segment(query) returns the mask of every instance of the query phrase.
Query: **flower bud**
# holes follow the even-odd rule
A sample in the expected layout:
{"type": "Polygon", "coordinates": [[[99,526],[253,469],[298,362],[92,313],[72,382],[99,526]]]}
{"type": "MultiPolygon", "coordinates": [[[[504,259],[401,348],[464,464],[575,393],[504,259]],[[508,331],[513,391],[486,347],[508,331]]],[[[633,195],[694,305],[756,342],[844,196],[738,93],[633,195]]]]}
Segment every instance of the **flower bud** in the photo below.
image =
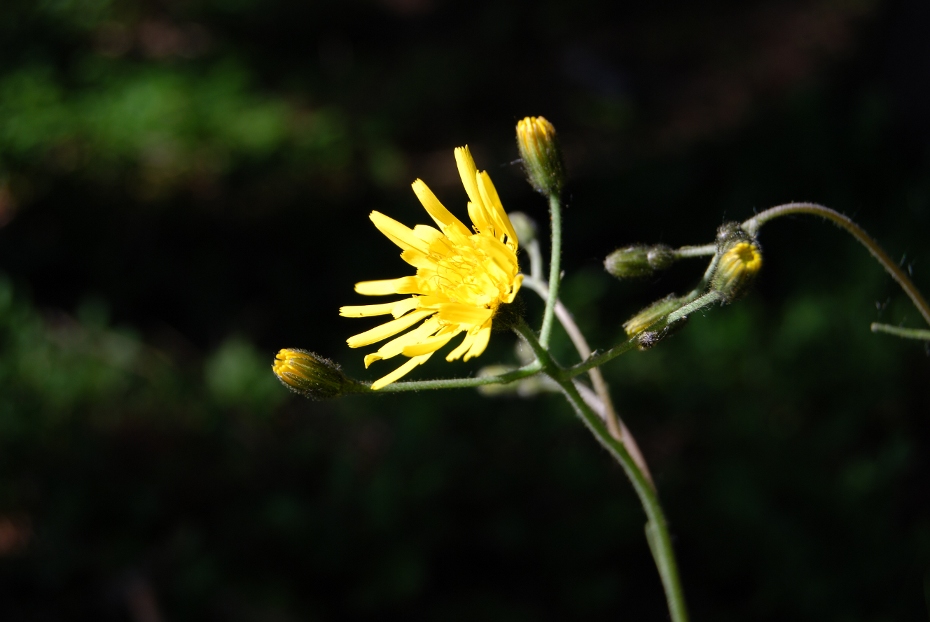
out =
{"type": "Polygon", "coordinates": [[[642,245],[634,245],[616,250],[607,257],[604,262],[605,268],[610,274],[620,279],[625,279],[651,276],[655,271],[663,270],[671,266],[677,258],[674,251],[670,247],[663,245],[646,246],[642,245]]]}
{"type": "Polygon", "coordinates": [[[761,249],[757,242],[751,239],[741,240],[737,238],[725,244],[721,248],[717,267],[711,282],[711,289],[720,293],[724,302],[729,303],[744,295],[753,282],[762,265],[762,258],[761,249]]]}
{"type": "Polygon", "coordinates": [[[517,123],[517,144],[529,182],[538,192],[547,195],[560,193],[564,182],[564,169],[554,126],[542,117],[527,117],[517,123]]]}
{"type": "Polygon", "coordinates": [[[349,393],[358,383],[347,377],[341,370],[339,365],[312,352],[298,349],[282,349],[277,354],[273,363],[273,371],[280,381],[291,390],[313,400],[331,399],[349,393]]]}
{"type": "Polygon", "coordinates": [[[521,246],[526,246],[536,239],[537,235],[537,225],[535,221],[523,212],[510,212],[508,216],[521,246]]]}
{"type": "Polygon", "coordinates": [[[670,295],[655,302],[643,309],[622,325],[627,335],[631,337],[640,334],[647,328],[664,317],[680,308],[683,304],[682,300],[678,297],[674,295],[670,295]]]}

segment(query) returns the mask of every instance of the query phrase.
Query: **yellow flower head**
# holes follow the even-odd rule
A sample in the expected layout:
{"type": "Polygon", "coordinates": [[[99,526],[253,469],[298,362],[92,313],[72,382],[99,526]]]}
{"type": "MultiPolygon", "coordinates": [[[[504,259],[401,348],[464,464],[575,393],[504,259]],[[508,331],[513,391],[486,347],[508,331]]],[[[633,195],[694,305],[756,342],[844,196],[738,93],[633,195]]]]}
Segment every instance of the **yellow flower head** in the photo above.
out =
{"type": "Polygon", "coordinates": [[[516,130],[518,147],[529,181],[537,191],[545,195],[560,193],[564,182],[564,169],[555,128],[547,119],[541,117],[527,117],[518,122],[516,130]]]}
{"type": "Polygon", "coordinates": [[[720,293],[726,302],[731,302],[744,294],[751,285],[762,266],[762,258],[761,249],[756,241],[737,241],[721,254],[712,282],[712,288],[720,293]]]}
{"type": "Polygon", "coordinates": [[[312,399],[320,400],[334,398],[351,391],[358,384],[343,374],[339,365],[312,352],[299,349],[282,349],[277,354],[273,363],[273,371],[280,381],[291,390],[312,399]]]}
{"type": "Polygon", "coordinates": [[[412,184],[413,190],[437,226],[417,225],[412,229],[374,210],[369,216],[377,228],[402,249],[401,258],[417,269],[415,275],[392,279],[356,283],[355,291],[364,295],[406,294],[411,297],[382,304],[341,307],[340,314],[346,317],[362,317],[391,314],[395,319],[347,339],[348,346],[356,348],[380,342],[420,323],[416,328],[387,342],[376,352],[365,356],[365,365],[402,354],[410,358],[403,365],[373,383],[371,389],[377,390],[397,380],[430,358],[433,353],[461,333],[465,334],[463,341],[446,356],[447,361],[478,356],[485,350],[490,336],[492,320],[499,306],[513,301],[522,283],[517,259],[518,239],[488,174],[478,171],[467,146],[455,149],[455,157],[463,184],[469,199],[468,210],[474,229],[468,228],[444,207],[423,181],[418,179],[412,184]]]}

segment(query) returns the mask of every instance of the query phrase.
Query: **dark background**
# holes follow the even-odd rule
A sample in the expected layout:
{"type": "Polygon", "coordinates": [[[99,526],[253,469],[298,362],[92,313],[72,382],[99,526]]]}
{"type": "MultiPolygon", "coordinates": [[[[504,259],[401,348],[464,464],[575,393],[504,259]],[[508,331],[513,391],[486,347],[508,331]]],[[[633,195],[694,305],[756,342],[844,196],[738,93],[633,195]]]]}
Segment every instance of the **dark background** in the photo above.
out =
{"type": "MultiPolygon", "coordinates": [[[[354,376],[371,381],[394,368],[394,360],[365,369],[343,340],[374,323],[337,317],[338,306],[366,302],[351,291],[355,281],[406,275],[409,269],[366,217],[375,208],[410,225],[427,220],[408,184],[419,176],[463,219],[466,199],[455,172],[451,149],[466,142],[498,187],[505,206],[546,223],[545,202],[527,186],[516,163],[513,127],[525,115],[544,115],[559,128],[570,178],[565,215],[564,296],[595,348],[619,342],[622,322],[652,299],[691,288],[704,266],[688,262],[648,282],[619,283],[601,272],[602,257],[627,243],[706,244],[720,224],[793,199],[822,202],[853,217],[908,266],[926,293],[930,258],[930,6],[923,0],[573,2],[206,0],[6,0],[0,9],[0,616],[5,620],[351,620],[396,615],[415,620],[667,619],[662,593],[643,535],[644,516],[623,474],[555,395],[490,399],[472,391],[353,397],[319,404],[286,393],[270,372],[273,355],[280,347],[302,347],[332,357],[354,376]]],[[[811,217],[776,220],[761,232],[766,264],[754,291],[739,303],[693,318],[685,330],[650,352],[626,354],[604,368],[619,408],[652,466],[673,532],[688,601],[695,620],[927,620],[930,594],[930,361],[923,345],[868,332],[872,320],[920,328],[921,317],[865,251],[839,230],[811,217]]],[[[514,336],[502,332],[477,362],[445,364],[439,356],[409,378],[465,376],[490,363],[514,363],[514,336]]],[[[540,306],[526,290],[528,318],[537,323],[540,306]]],[[[566,363],[574,360],[561,334],[555,350],[566,363]]]]}

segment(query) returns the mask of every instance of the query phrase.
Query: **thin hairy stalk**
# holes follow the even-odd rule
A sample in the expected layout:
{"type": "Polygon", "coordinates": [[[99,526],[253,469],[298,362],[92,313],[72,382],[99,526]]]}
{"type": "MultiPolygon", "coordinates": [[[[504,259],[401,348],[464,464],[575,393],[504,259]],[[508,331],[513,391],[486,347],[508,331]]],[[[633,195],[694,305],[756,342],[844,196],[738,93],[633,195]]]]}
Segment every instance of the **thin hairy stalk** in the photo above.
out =
{"type": "Polygon", "coordinates": [[[670,324],[685,318],[692,313],[721,300],[721,296],[719,292],[715,291],[710,291],[689,303],[681,307],[667,316],[666,323],[670,324]]]}
{"type": "MultiPolygon", "coordinates": [[[[593,353],[589,358],[582,362],[570,367],[565,370],[566,375],[573,377],[586,372],[611,360],[624,353],[637,348],[639,344],[639,339],[637,335],[629,338],[625,341],[603,352],[597,353],[593,353]]],[[[667,325],[667,321],[663,319],[648,327],[648,330],[660,330],[667,325]]]]}
{"type": "Polygon", "coordinates": [[[930,306],[905,272],[888,255],[875,240],[853,221],[844,215],[834,210],[818,204],[801,202],[781,205],[770,208],[745,221],[741,226],[751,235],[755,236],[761,226],[775,218],[792,214],[810,214],[822,217],[843,228],[860,242],[902,288],[920,312],[926,322],[930,325],[930,306]]]}
{"type": "Polygon", "coordinates": [[[601,365],[626,352],[638,347],[643,333],[650,332],[662,332],[668,325],[720,300],[719,293],[712,291],[703,295],[650,325],[639,333],[630,337],[625,341],[604,352],[594,354],[584,361],[564,370],[564,374],[568,377],[573,377],[601,365]]]}
{"type": "Polygon", "coordinates": [[[679,258],[686,258],[710,256],[716,253],[717,249],[716,244],[706,244],[708,245],[692,246],[686,246],[673,250],[674,255],[679,258]]]}
{"type": "Polygon", "coordinates": [[[900,327],[879,323],[872,323],[870,326],[872,332],[880,332],[894,335],[899,337],[913,339],[930,341],[930,330],[920,329],[911,329],[900,327]]]}
{"type": "Polygon", "coordinates": [[[375,391],[370,390],[366,385],[361,385],[366,388],[356,391],[374,394],[439,389],[468,388],[494,384],[505,384],[540,373],[542,367],[537,360],[523,367],[500,375],[481,377],[433,380],[421,381],[395,382],[375,391]]]}
{"type": "MultiPolygon", "coordinates": [[[[597,396],[603,405],[604,417],[608,430],[614,438],[626,445],[631,455],[652,485],[654,485],[651,474],[635,439],[618,414],[613,404],[607,384],[599,367],[595,367],[588,370],[592,385],[597,396]]],[[[555,314],[571,340],[582,360],[586,359],[591,356],[592,351],[583,334],[578,327],[569,311],[560,300],[556,300],[555,314]]],[[[536,279],[530,277],[524,279],[524,286],[528,287],[539,294],[543,299],[548,299],[549,289],[546,284],[536,279]]]]}
{"type": "Polygon", "coordinates": [[[666,597],[670,615],[673,622],[687,622],[688,617],[674,553],[664,514],[652,483],[639,467],[623,443],[613,437],[602,420],[585,401],[570,378],[565,375],[546,354],[532,330],[524,323],[514,328],[539,357],[544,373],[556,382],[578,416],[599,442],[621,466],[631,482],[648,519],[646,527],[647,541],[654,557],[666,597]]]}
{"type": "Polygon", "coordinates": [[[549,292],[546,302],[539,340],[543,348],[548,348],[552,327],[561,276],[561,270],[560,263],[562,230],[561,219],[561,204],[559,196],[555,194],[549,194],[549,200],[551,223],[551,247],[549,285],[549,292]]]}

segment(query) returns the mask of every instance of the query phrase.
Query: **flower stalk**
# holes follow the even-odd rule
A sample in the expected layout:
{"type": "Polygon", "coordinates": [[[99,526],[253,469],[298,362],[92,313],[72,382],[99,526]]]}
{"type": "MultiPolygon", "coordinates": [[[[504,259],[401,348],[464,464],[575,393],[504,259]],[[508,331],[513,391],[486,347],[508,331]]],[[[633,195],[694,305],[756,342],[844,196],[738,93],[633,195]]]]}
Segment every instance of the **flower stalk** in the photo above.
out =
{"type": "Polygon", "coordinates": [[[623,443],[614,437],[607,428],[605,423],[586,403],[572,381],[572,374],[567,374],[554,361],[528,325],[522,323],[513,328],[527,343],[536,355],[542,366],[542,372],[555,381],[578,416],[599,442],[621,466],[629,479],[642,505],[648,520],[646,527],[647,541],[656,563],[665,594],[672,622],[687,622],[688,616],[673,549],[664,514],[652,481],[639,466],[623,443]]]}
{"type": "Polygon", "coordinates": [[[546,301],[540,334],[540,343],[544,348],[548,348],[550,339],[561,277],[561,266],[560,262],[561,256],[562,231],[561,214],[561,202],[558,195],[550,194],[549,201],[551,224],[551,244],[550,267],[548,284],[549,292],[546,301]]]}

